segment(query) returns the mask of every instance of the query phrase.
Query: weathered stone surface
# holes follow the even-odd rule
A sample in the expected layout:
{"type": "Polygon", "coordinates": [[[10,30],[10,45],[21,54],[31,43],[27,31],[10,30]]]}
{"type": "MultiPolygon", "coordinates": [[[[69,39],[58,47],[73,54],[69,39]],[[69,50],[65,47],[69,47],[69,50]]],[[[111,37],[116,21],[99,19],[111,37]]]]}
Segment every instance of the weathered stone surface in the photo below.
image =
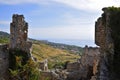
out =
{"type": "Polygon", "coordinates": [[[32,43],[31,42],[27,42],[28,34],[27,36],[28,30],[28,24],[29,23],[25,22],[24,17],[23,15],[14,14],[12,18],[12,23],[10,25],[10,41],[9,48],[12,49],[18,49],[24,51],[28,53],[30,53],[30,49],[32,45],[32,43]]]}
{"type": "Polygon", "coordinates": [[[100,53],[99,48],[96,47],[96,48],[86,46],[84,49],[84,51],[83,55],[82,55],[80,60],[78,62],[68,63],[67,67],[67,71],[70,73],[67,75],[67,80],[90,80],[92,76],[96,74],[97,72],[97,68],[99,60],[99,57],[100,53]]]}
{"type": "Polygon", "coordinates": [[[48,71],[48,62],[46,58],[43,62],[38,62],[39,66],[39,70],[40,69],[44,71],[48,71]]]}
{"type": "Polygon", "coordinates": [[[11,61],[9,60],[14,58],[9,56],[11,55],[15,55],[14,52],[15,51],[19,50],[20,51],[26,54],[24,57],[26,57],[26,61],[27,60],[31,57],[30,53],[31,51],[32,43],[27,41],[28,35],[27,37],[28,29],[28,25],[24,20],[24,19],[23,15],[19,15],[15,14],[13,16],[12,23],[10,25],[10,41],[9,45],[0,45],[0,80],[9,80],[7,79],[8,77],[8,72],[9,70],[7,69],[11,67],[9,66],[13,63],[9,62],[11,61]]]}
{"type": "Polygon", "coordinates": [[[0,80],[9,80],[7,79],[8,77],[8,71],[9,59],[9,55],[7,47],[8,49],[8,45],[0,45],[0,80]]]}
{"type": "Polygon", "coordinates": [[[67,66],[67,71],[70,71],[68,72],[72,71],[76,71],[80,69],[80,63],[76,62],[72,62],[74,63],[68,63],[67,66]]]}
{"type": "Polygon", "coordinates": [[[89,80],[96,80],[96,76],[91,76],[93,77],[89,80]]]}
{"type": "MultiPolygon", "coordinates": [[[[110,7],[108,8],[103,8],[103,12],[105,12],[101,15],[103,16],[99,18],[96,23],[95,30],[95,42],[99,47],[100,45],[100,53],[101,51],[100,57],[100,61],[98,69],[99,73],[98,72],[97,80],[120,80],[120,78],[116,78],[119,77],[115,75],[119,75],[114,72],[114,64],[112,63],[116,63],[118,62],[114,60],[117,60],[115,59],[115,55],[119,55],[118,56],[120,55],[116,54],[116,46],[120,44],[118,40],[118,43],[117,41],[117,39],[119,39],[119,36],[116,36],[114,33],[114,35],[111,33],[116,32],[117,35],[119,33],[118,29],[119,31],[119,26],[118,26],[120,22],[120,19],[116,16],[119,15],[120,15],[120,13],[119,8],[110,7]],[[116,41],[117,43],[118,44],[116,44],[115,46],[116,41]],[[113,38],[116,37],[115,39],[113,38]],[[115,28],[112,28],[113,27],[115,28]]],[[[118,50],[117,52],[119,53],[118,50]]]]}
{"type": "Polygon", "coordinates": [[[93,66],[94,64],[95,59],[96,60],[100,60],[99,59],[100,52],[98,47],[91,47],[85,46],[84,51],[84,53],[82,57],[81,56],[81,61],[80,61],[82,65],[88,65],[93,66]]]}
{"type": "Polygon", "coordinates": [[[104,48],[105,40],[105,28],[103,24],[104,24],[101,17],[100,17],[95,24],[95,43],[99,46],[103,46],[104,48]]]}
{"type": "Polygon", "coordinates": [[[53,72],[48,72],[50,71],[46,72],[41,72],[41,75],[40,80],[60,80],[59,76],[55,73],[53,72]]]}
{"type": "Polygon", "coordinates": [[[60,70],[58,69],[51,71],[53,72],[45,71],[44,73],[44,63],[41,63],[40,65],[42,68],[43,69],[42,74],[42,80],[44,80],[47,76],[50,80],[54,80],[54,78],[56,76],[58,77],[56,78],[55,79],[56,80],[91,80],[89,79],[94,80],[96,79],[96,76],[95,76],[98,71],[97,72],[98,68],[97,70],[99,59],[99,57],[100,53],[99,48],[95,47],[96,48],[91,47],[87,47],[87,45],[84,49],[84,53],[81,57],[81,59],[80,59],[76,62],[69,63],[69,62],[66,64],[67,66],[65,70],[61,69],[60,70]],[[54,76],[53,74],[54,72],[54,76]]]}

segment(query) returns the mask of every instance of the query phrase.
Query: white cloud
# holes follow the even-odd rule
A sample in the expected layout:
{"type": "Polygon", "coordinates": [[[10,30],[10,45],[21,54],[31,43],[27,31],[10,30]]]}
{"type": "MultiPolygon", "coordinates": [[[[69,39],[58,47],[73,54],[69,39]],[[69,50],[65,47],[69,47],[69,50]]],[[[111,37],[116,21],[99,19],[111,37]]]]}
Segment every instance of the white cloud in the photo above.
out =
{"type": "MultiPolygon", "coordinates": [[[[67,39],[80,39],[87,40],[85,39],[93,40],[94,38],[94,22],[92,20],[94,19],[89,19],[85,18],[84,20],[84,18],[80,19],[80,17],[76,18],[76,17],[68,13],[64,14],[62,14],[62,22],[65,22],[66,25],[56,26],[52,27],[48,27],[44,28],[35,26],[34,28],[34,23],[30,28],[29,32],[29,36],[34,38],[38,37],[43,38],[50,38],[67,39]]],[[[0,4],[8,4],[12,5],[17,4],[30,3],[39,4],[39,5],[43,4],[47,5],[46,4],[54,3],[55,5],[59,4],[63,4],[70,7],[80,10],[91,11],[102,11],[100,10],[104,7],[111,6],[119,6],[120,4],[120,0],[0,0],[0,4]]],[[[7,25],[10,23],[7,21],[0,21],[0,24],[4,25],[8,24],[7,25]]],[[[35,12],[35,14],[37,13],[39,12],[35,12]]],[[[42,11],[40,10],[39,10],[40,12],[42,11]]]]}
{"type": "Polygon", "coordinates": [[[102,9],[103,7],[114,6],[120,6],[120,0],[10,0],[12,1],[8,0],[0,0],[0,3],[7,4],[19,4],[28,3],[43,4],[47,4],[57,2],[58,3],[62,3],[62,4],[70,6],[77,9],[88,10],[93,10],[93,11],[97,10],[97,11],[102,9]]]}
{"type": "Polygon", "coordinates": [[[10,21],[0,21],[0,25],[6,25],[10,24],[10,21]]]}
{"type": "Polygon", "coordinates": [[[48,38],[53,39],[72,39],[87,40],[93,40],[94,36],[93,33],[94,35],[94,28],[93,30],[94,27],[86,25],[80,25],[82,26],[77,25],[73,26],[68,25],[70,26],[62,26],[48,27],[44,28],[46,27],[42,28],[41,27],[37,28],[31,28],[29,31],[30,38],[31,37],[35,38],[38,37],[43,39],[47,38],[46,39],[48,38]]]}
{"type": "MultiPolygon", "coordinates": [[[[30,28],[29,33],[30,37],[35,38],[40,38],[45,39],[49,38],[52,39],[50,38],[55,39],[75,39],[79,40],[77,39],[82,40],[94,40],[94,27],[93,23],[95,23],[91,21],[87,18],[89,17],[82,19],[84,18],[81,18],[70,13],[66,12],[65,14],[60,15],[60,18],[58,22],[63,23],[58,26],[53,25],[55,26],[43,27],[41,27],[43,26],[39,27],[32,25],[29,26],[35,26],[33,27],[34,28],[30,27],[31,29],[30,28]]],[[[41,25],[37,25],[39,26],[41,25]]]]}
{"type": "MultiPolygon", "coordinates": [[[[61,15],[62,20],[61,21],[67,24],[72,25],[88,25],[94,23],[92,18],[90,17],[83,16],[85,17],[81,16],[77,16],[79,15],[76,16],[75,14],[72,14],[67,12],[61,15]]],[[[94,16],[93,15],[93,17],[94,17],[94,16]]]]}
{"type": "Polygon", "coordinates": [[[52,1],[56,1],[56,2],[65,4],[78,9],[87,10],[100,10],[104,7],[113,6],[120,6],[120,0],[54,0],[52,1]]]}
{"type": "Polygon", "coordinates": [[[12,5],[19,4],[29,3],[42,4],[48,4],[49,0],[0,0],[0,3],[4,4],[8,4],[12,5]]]}

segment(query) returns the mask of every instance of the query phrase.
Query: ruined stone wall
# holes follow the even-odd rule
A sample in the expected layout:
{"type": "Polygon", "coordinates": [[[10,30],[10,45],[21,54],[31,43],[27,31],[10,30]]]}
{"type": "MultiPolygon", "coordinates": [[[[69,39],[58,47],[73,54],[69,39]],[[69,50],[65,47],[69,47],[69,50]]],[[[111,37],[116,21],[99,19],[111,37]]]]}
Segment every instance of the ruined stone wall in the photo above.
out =
{"type": "Polygon", "coordinates": [[[93,75],[95,78],[97,76],[95,76],[98,72],[97,68],[98,70],[97,66],[98,68],[98,64],[100,59],[100,51],[99,47],[91,47],[85,46],[83,56],[81,58],[81,62],[80,60],[81,65],[81,69],[82,67],[84,71],[85,68],[86,72],[85,71],[87,79],[87,80],[91,80],[90,79],[92,80],[94,79],[91,79],[93,75]]]}
{"type": "Polygon", "coordinates": [[[48,71],[48,60],[46,58],[44,61],[40,62],[38,62],[39,66],[39,70],[40,69],[43,71],[48,71]]]}
{"type": "Polygon", "coordinates": [[[62,79],[58,76],[59,75],[53,72],[48,71],[45,71],[41,72],[40,76],[41,74],[40,80],[64,80],[66,79],[62,79]]]}
{"type": "Polygon", "coordinates": [[[12,23],[10,25],[10,43],[9,48],[12,49],[17,49],[22,50],[29,53],[30,51],[30,50],[32,43],[31,42],[27,42],[28,34],[27,36],[28,30],[28,24],[29,23],[25,22],[24,17],[23,15],[14,14],[12,18],[12,23]]]}
{"type": "Polygon", "coordinates": [[[100,17],[95,24],[95,43],[99,46],[103,46],[104,48],[105,40],[105,29],[104,24],[102,20],[102,17],[100,17]]]}
{"type": "MultiPolygon", "coordinates": [[[[0,45],[0,80],[9,80],[8,77],[9,79],[8,70],[9,72],[8,67],[10,70],[10,64],[11,66],[14,62],[15,64],[15,60],[13,63],[11,59],[13,59],[14,61],[15,56],[19,54],[19,55],[24,55],[22,56],[26,59],[24,60],[27,60],[31,57],[30,54],[32,43],[27,41],[28,35],[27,37],[28,29],[28,25],[24,20],[24,19],[23,15],[20,15],[14,14],[12,18],[12,23],[10,25],[10,41],[9,45],[5,44],[7,45],[0,45]],[[22,52],[20,54],[18,53],[14,54],[15,51],[18,51],[17,50],[22,52]]],[[[14,67],[13,65],[12,67],[14,67]]]]}
{"type": "Polygon", "coordinates": [[[100,54],[100,52],[98,47],[90,47],[86,46],[84,49],[83,55],[81,57],[78,61],[79,62],[68,63],[67,66],[67,71],[70,72],[67,77],[67,80],[80,80],[78,79],[83,80],[90,80],[92,76],[95,76],[93,75],[97,74],[97,68],[100,56],[99,58],[100,54]]]}
{"type": "MultiPolygon", "coordinates": [[[[104,64],[109,62],[106,62],[107,56],[105,56],[106,52],[103,50],[106,49],[106,45],[107,47],[106,42],[106,37],[107,39],[106,34],[106,27],[107,27],[105,23],[106,23],[106,19],[104,23],[103,21],[103,17],[102,17],[98,18],[98,19],[95,25],[95,42],[99,47],[100,45],[101,51],[101,56],[99,65],[100,65],[99,69],[99,73],[98,80],[109,80],[109,71],[106,64],[104,64]]],[[[102,14],[105,16],[106,16],[106,14],[102,14]]]]}
{"type": "Polygon", "coordinates": [[[67,66],[67,70],[70,71],[76,71],[80,69],[80,63],[78,62],[74,62],[72,63],[68,63],[67,66]]]}
{"type": "Polygon", "coordinates": [[[99,60],[99,58],[100,52],[98,47],[91,47],[85,46],[83,56],[81,58],[81,64],[86,65],[93,66],[94,62],[94,60],[99,60]]]}
{"type": "Polygon", "coordinates": [[[92,56],[96,56],[100,54],[99,49],[99,47],[91,47],[85,46],[84,51],[84,55],[92,56]]]}
{"type": "Polygon", "coordinates": [[[0,45],[0,80],[9,80],[7,79],[8,77],[8,73],[9,59],[9,55],[7,47],[8,49],[8,45],[0,45]]]}
{"type": "MultiPolygon", "coordinates": [[[[113,32],[115,31],[112,29],[110,24],[113,24],[114,21],[112,23],[112,17],[111,19],[112,12],[114,15],[113,14],[114,18],[116,14],[117,15],[116,12],[118,9],[117,8],[114,10],[113,11],[112,7],[110,9],[110,7],[108,8],[103,8],[103,12],[105,12],[101,15],[103,16],[99,18],[98,19],[95,26],[95,42],[99,47],[100,45],[100,52],[101,52],[100,56],[99,71],[98,75],[97,80],[118,80],[120,79],[115,78],[117,79],[115,79],[114,75],[115,76],[113,69],[113,63],[115,54],[114,51],[114,44],[113,37],[111,36],[115,36],[117,35],[112,35],[112,31],[113,32]],[[113,12],[114,11],[115,11],[114,14],[113,12]]],[[[116,17],[115,22],[118,22],[119,24],[119,20],[118,20],[117,19],[117,17],[116,17]]],[[[117,24],[113,26],[114,28],[117,24]]]]}

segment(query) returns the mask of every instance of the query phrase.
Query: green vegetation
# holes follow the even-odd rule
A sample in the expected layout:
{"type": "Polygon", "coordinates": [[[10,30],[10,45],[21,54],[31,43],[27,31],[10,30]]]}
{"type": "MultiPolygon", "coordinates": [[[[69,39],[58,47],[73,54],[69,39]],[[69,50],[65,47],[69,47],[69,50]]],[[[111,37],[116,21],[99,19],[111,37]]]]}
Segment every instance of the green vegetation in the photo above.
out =
{"type": "Polygon", "coordinates": [[[0,37],[0,43],[9,43],[9,39],[6,37],[0,37]]]}
{"type": "Polygon", "coordinates": [[[61,66],[65,66],[63,65],[68,61],[72,62],[77,60],[77,59],[81,57],[77,54],[70,54],[67,50],[63,50],[51,47],[51,46],[41,43],[37,43],[33,44],[33,49],[32,53],[34,57],[36,57],[38,61],[43,61],[44,59],[48,59],[48,63],[49,61],[48,66],[51,70],[51,68],[54,68],[59,65],[61,66]]]}
{"type": "MultiPolygon", "coordinates": [[[[60,66],[64,66],[64,64],[68,61],[72,62],[78,60],[76,59],[80,58],[80,55],[78,54],[81,54],[83,49],[80,47],[75,46],[71,46],[63,44],[53,43],[52,42],[40,41],[32,39],[28,39],[33,42],[33,46],[32,55],[36,58],[37,58],[38,61],[44,61],[42,60],[48,59],[48,66],[50,69],[53,68],[58,67],[58,65],[60,66]],[[74,51],[71,51],[72,50],[74,51]],[[76,51],[78,52],[75,52],[76,51]]],[[[25,53],[18,50],[17,50],[14,52],[10,53],[11,55],[9,56],[14,58],[10,59],[11,64],[12,63],[10,66],[13,70],[14,69],[13,66],[17,63],[13,61],[15,61],[15,57],[16,56],[22,56],[24,55],[20,55],[21,53],[25,53]],[[14,53],[16,55],[14,56],[14,53]],[[16,52],[16,54],[15,53],[16,52]]],[[[0,30],[0,37],[1,35],[0,42],[1,43],[9,43],[9,34],[4,32],[1,32],[0,30]]],[[[25,63],[26,59],[26,58],[22,57],[25,63]]],[[[27,54],[25,55],[24,56],[28,56],[27,54]]]]}
{"type": "Polygon", "coordinates": [[[84,48],[73,45],[68,45],[64,44],[56,43],[45,41],[39,41],[50,46],[54,48],[65,50],[67,50],[69,53],[82,55],[83,51],[83,49],[84,48]]]}
{"type": "Polygon", "coordinates": [[[5,32],[0,31],[0,43],[9,43],[9,34],[5,32]]]}
{"type": "Polygon", "coordinates": [[[10,50],[9,52],[10,58],[9,56],[10,60],[9,58],[10,63],[9,61],[10,65],[9,66],[10,76],[10,80],[39,80],[40,76],[40,73],[37,67],[37,64],[32,61],[34,60],[32,60],[29,58],[28,58],[26,54],[28,54],[24,52],[19,50],[13,50],[15,51],[10,50]]]}
{"type": "Polygon", "coordinates": [[[31,56],[27,53],[23,51],[19,50],[15,49],[17,50],[9,50],[9,64],[10,62],[9,67],[11,69],[16,69],[17,65],[16,66],[17,61],[16,63],[16,57],[21,57],[22,60],[21,61],[22,65],[26,64],[30,57],[31,56]]]}
{"type": "Polygon", "coordinates": [[[0,37],[9,37],[9,34],[6,32],[0,31],[0,37]]]}
{"type": "Polygon", "coordinates": [[[113,7],[108,7],[108,10],[113,13],[115,12],[116,14],[119,10],[120,12],[120,7],[116,7],[112,6],[113,7]]]}

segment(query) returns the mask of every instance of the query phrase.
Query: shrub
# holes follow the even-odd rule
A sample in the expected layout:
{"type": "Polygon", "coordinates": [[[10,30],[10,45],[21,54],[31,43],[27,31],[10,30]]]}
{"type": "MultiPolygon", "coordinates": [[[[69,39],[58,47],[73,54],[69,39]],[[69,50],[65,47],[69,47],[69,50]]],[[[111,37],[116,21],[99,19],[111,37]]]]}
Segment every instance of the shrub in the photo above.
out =
{"type": "Polygon", "coordinates": [[[10,75],[10,80],[39,80],[40,76],[40,72],[37,66],[37,63],[36,63],[30,58],[26,60],[26,62],[23,63],[23,61],[25,61],[25,56],[21,55],[24,53],[18,54],[20,53],[15,54],[17,52],[19,51],[13,51],[13,52],[11,52],[10,56],[11,55],[10,57],[12,57],[9,59],[12,59],[10,63],[11,64],[9,68],[11,69],[9,69],[10,75]],[[14,54],[13,55],[12,53],[14,52],[14,54]]]}

